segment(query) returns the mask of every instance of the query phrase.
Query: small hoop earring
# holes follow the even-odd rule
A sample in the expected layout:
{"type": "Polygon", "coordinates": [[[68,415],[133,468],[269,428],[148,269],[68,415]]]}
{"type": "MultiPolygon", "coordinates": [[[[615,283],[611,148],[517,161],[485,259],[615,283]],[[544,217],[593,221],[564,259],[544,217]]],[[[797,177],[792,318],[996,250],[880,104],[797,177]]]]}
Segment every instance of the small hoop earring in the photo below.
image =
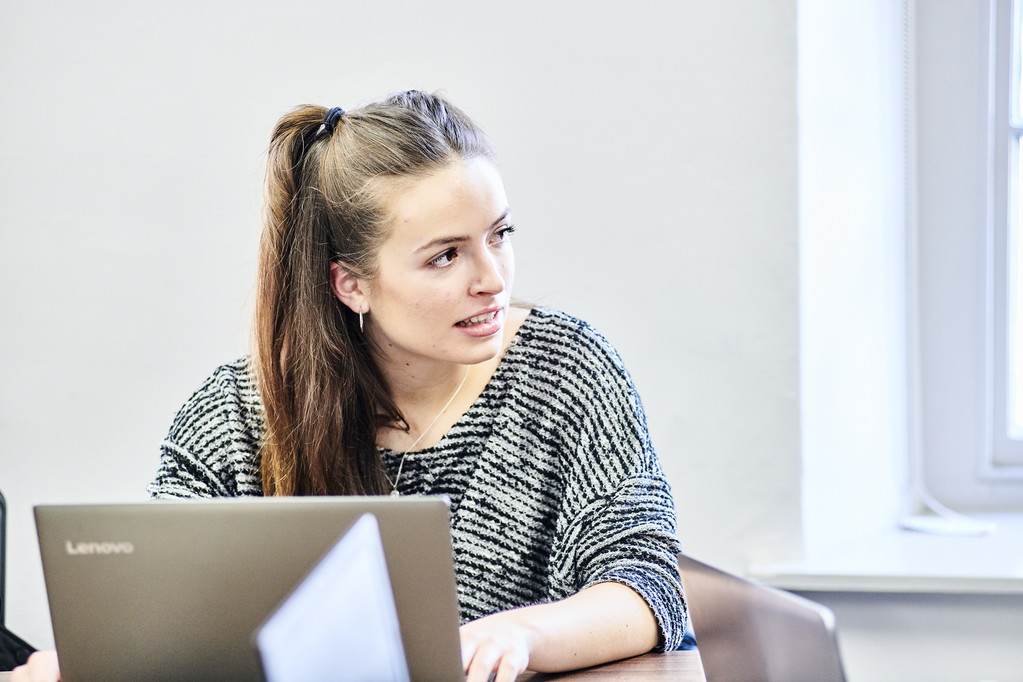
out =
{"type": "Polygon", "coordinates": [[[363,312],[360,308],[359,315],[359,320],[360,332],[364,332],[364,327],[363,312]]]}

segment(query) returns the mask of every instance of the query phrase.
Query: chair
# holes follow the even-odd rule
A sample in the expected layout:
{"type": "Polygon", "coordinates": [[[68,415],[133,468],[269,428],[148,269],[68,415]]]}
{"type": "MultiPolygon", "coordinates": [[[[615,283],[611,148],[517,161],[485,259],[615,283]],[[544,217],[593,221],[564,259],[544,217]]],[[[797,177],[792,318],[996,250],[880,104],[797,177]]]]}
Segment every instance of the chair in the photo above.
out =
{"type": "Polygon", "coordinates": [[[5,571],[6,529],[6,500],[0,491],[0,671],[8,671],[25,662],[29,655],[36,650],[19,637],[5,628],[5,595],[6,575],[5,571]]]}
{"type": "Polygon", "coordinates": [[[680,572],[690,612],[692,628],[708,682],[845,682],[836,639],[834,617],[830,609],[798,596],[752,582],[708,565],[685,555],[679,555],[680,572]]]}

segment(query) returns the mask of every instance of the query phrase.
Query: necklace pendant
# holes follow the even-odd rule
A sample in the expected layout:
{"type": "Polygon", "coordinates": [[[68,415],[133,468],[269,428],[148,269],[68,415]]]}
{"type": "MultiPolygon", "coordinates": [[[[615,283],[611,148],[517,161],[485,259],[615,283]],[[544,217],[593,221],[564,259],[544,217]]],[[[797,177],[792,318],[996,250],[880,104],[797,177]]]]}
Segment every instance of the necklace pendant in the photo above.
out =
{"type": "Polygon", "coordinates": [[[395,488],[390,492],[390,496],[394,497],[398,497],[399,495],[399,493],[397,489],[395,488]]]}

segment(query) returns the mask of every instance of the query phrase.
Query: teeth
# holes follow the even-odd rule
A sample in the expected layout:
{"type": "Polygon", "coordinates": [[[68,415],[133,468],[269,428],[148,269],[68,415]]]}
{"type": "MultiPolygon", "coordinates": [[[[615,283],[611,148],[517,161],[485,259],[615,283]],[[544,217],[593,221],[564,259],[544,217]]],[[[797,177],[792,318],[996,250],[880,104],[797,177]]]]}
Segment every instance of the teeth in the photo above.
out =
{"type": "Polygon", "coordinates": [[[490,313],[473,317],[463,321],[456,323],[459,326],[469,326],[481,323],[487,321],[493,317],[493,313],[490,313]]]}

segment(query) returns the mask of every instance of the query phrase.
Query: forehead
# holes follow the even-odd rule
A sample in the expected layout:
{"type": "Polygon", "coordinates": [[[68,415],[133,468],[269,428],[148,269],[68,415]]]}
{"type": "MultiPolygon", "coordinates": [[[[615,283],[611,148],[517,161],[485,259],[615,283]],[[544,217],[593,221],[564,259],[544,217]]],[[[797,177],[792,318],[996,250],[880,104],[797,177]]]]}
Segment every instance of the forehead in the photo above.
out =
{"type": "Polygon", "coordinates": [[[394,182],[385,201],[389,225],[388,241],[413,242],[432,239],[442,233],[446,236],[457,236],[489,227],[507,208],[507,199],[500,175],[493,163],[484,157],[465,160],[457,160],[424,177],[394,182]]]}

